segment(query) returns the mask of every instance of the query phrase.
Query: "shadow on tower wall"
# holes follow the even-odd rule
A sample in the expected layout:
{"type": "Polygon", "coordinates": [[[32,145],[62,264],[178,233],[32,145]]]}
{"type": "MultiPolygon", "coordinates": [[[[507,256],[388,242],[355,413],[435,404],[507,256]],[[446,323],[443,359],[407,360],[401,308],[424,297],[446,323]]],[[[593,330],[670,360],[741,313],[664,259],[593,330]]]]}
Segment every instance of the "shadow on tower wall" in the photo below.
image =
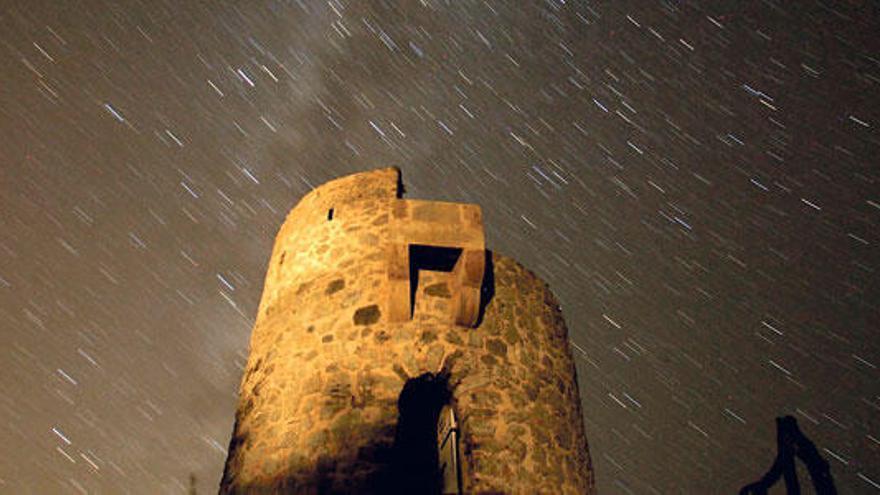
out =
{"type": "MultiPolygon", "coordinates": [[[[225,468],[220,494],[411,494],[440,495],[442,487],[437,448],[437,424],[441,410],[452,398],[447,370],[436,373],[427,373],[406,380],[398,400],[398,416],[392,444],[385,441],[387,429],[375,429],[375,440],[360,447],[356,457],[343,458],[319,457],[316,466],[307,470],[291,466],[284,478],[234,486],[230,464],[225,468]],[[369,470],[359,474],[351,470],[369,465],[369,470]]],[[[236,448],[247,441],[246,435],[232,439],[230,449],[236,448]]],[[[296,456],[304,460],[306,456],[296,456]]]]}
{"type": "Polygon", "coordinates": [[[495,293],[494,265],[493,258],[493,252],[486,248],[485,253],[484,274],[481,288],[479,309],[475,327],[478,328],[482,323],[486,309],[488,305],[494,297],[495,293]]]}

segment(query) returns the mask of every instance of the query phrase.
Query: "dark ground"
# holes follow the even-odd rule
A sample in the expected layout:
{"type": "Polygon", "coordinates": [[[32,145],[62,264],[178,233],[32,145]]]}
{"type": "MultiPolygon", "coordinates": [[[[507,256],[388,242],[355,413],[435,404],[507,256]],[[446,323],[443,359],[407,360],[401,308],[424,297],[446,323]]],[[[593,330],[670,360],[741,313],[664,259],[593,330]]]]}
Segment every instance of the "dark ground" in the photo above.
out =
{"type": "Polygon", "coordinates": [[[490,249],[517,258],[547,280],[561,300],[575,346],[591,450],[601,493],[731,493],[764,474],[775,456],[775,417],[791,413],[828,463],[840,493],[880,493],[880,362],[878,286],[880,21],[877,2],[450,2],[431,0],[401,2],[277,1],[243,2],[42,2],[1,0],[0,11],[0,384],[0,493],[182,493],[194,472],[200,493],[216,491],[231,430],[237,386],[273,237],[285,214],[310,187],[355,171],[391,165],[402,167],[409,197],[479,203],[483,206],[490,249]]]}

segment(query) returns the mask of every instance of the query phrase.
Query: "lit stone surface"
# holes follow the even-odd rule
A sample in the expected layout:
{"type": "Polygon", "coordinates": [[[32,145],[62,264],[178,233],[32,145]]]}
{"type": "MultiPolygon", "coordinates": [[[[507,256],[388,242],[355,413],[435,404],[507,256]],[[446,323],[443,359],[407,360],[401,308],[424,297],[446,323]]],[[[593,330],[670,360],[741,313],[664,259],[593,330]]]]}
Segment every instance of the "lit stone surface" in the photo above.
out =
{"type": "Polygon", "coordinates": [[[357,493],[386,492],[394,474],[392,462],[398,417],[398,400],[405,382],[424,373],[448,372],[452,405],[461,423],[462,485],[465,493],[591,493],[593,484],[573,361],[558,303],[545,283],[513,260],[497,254],[485,255],[479,207],[446,203],[432,211],[431,202],[398,199],[399,170],[390,167],[340,178],[311,191],[289,214],[276,239],[250,347],[221,493],[357,493]],[[474,276],[444,271],[419,270],[412,312],[396,307],[393,284],[406,279],[389,275],[389,264],[406,238],[430,245],[463,248],[462,256],[483,253],[477,265],[483,270],[474,289],[474,276]],[[485,307],[472,325],[455,318],[457,307],[482,303],[485,307]],[[404,209],[418,219],[401,231],[404,209]],[[459,225],[455,228],[430,228],[430,222],[459,225]]]}

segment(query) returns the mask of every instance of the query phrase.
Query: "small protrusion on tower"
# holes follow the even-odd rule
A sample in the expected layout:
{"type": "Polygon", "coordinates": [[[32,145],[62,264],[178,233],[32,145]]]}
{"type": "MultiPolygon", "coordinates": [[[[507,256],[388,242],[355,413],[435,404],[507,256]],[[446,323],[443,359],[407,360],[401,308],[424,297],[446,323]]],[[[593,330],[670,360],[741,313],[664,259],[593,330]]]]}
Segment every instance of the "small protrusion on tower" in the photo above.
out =
{"type": "Polygon", "coordinates": [[[459,326],[472,327],[477,323],[480,306],[481,289],[485,267],[485,243],[481,212],[478,205],[457,203],[394,199],[392,207],[391,237],[388,250],[388,317],[390,322],[403,322],[412,318],[416,291],[412,284],[419,279],[416,272],[420,269],[439,270],[433,266],[426,267],[413,266],[410,250],[411,246],[434,248],[444,251],[455,250],[460,252],[453,266],[438,269],[450,272],[449,282],[452,301],[450,320],[459,326]]]}

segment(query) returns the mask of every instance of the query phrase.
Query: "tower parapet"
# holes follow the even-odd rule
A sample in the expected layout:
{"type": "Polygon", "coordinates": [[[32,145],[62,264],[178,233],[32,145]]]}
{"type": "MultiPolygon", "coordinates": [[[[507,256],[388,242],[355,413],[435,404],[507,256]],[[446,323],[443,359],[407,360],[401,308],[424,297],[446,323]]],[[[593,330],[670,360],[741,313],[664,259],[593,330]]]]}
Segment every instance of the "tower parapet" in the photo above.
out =
{"type": "Polygon", "coordinates": [[[558,303],[545,283],[513,260],[486,250],[480,209],[476,205],[403,199],[399,169],[387,168],[346,176],[323,185],[307,194],[289,214],[276,239],[252,337],[220,493],[560,493],[591,493],[593,482],[572,356],[558,303]]]}

